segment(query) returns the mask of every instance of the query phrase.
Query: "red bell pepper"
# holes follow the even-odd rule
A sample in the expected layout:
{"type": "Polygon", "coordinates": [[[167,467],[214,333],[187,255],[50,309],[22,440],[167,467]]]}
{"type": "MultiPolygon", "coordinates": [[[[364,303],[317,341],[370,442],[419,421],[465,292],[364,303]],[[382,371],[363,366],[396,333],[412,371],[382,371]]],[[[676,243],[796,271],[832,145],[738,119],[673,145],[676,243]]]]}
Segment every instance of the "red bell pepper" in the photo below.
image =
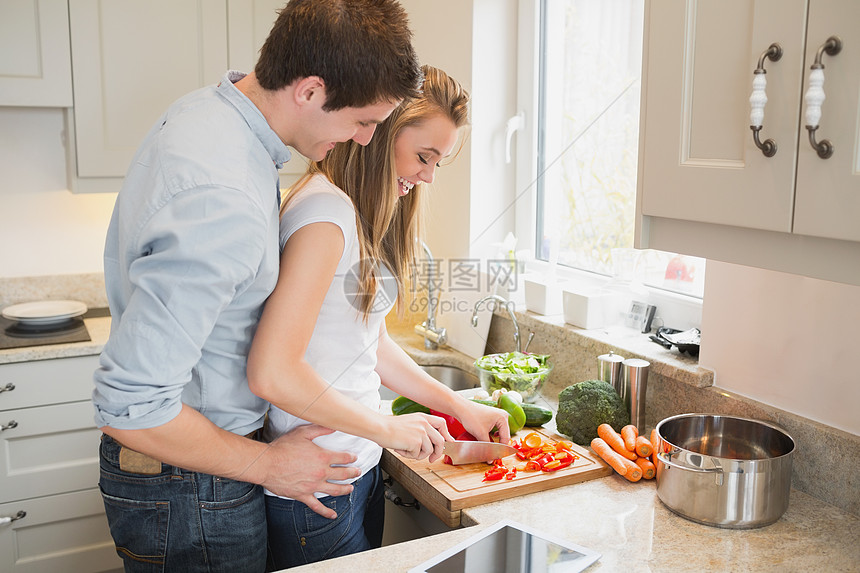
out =
{"type": "Polygon", "coordinates": [[[459,436],[465,432],[465,428],[457,419],[452,416],[431,409],[429,414],[443,418],[446,422],[449,434],[453,437],[459,436]]]}

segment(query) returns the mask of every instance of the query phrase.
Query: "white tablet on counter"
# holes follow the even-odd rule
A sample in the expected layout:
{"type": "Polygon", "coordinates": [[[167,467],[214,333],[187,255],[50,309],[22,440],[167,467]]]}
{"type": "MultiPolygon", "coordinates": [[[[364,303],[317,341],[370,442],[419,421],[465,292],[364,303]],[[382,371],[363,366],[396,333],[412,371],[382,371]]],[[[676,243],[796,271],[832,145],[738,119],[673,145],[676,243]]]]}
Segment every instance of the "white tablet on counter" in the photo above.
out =
{"type": "Polygon", "coordinates": [[[409,573],[574,573],[584,570],[599,559],[601,555],[595,551],[587,549],[510,520],[502,520],[447,550],[409,570],[409,573]]]}

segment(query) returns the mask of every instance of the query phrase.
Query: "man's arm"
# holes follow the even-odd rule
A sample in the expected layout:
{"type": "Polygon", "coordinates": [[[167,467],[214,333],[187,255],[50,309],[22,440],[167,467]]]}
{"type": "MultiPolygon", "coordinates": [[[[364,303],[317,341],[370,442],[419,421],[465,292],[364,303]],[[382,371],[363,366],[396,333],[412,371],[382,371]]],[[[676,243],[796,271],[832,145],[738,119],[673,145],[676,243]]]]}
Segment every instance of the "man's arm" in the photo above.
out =
{"type": "Polygon", "coordinates": [[[146,454],[165,463],[186,469],[262,485],[274,493],[298,500],[325,517],[334,518],[336,513],[322,504],[315,498],[314,491],[336,496],[348,494],[352,489],[351,485],[330,483],[330,480],[345,480],[358,477],[360,470],[355,467],[331,467],[354,463],[354,454],[325,450],[310,441],[316,437],[332,431],[316,426],[304,426],[279,438],[268,445],[220,429],[193,408],[183,405],[179,415],[161,426],[138,430],[120,430],[105,425],[101,430],[129,448],[146,454]]]}

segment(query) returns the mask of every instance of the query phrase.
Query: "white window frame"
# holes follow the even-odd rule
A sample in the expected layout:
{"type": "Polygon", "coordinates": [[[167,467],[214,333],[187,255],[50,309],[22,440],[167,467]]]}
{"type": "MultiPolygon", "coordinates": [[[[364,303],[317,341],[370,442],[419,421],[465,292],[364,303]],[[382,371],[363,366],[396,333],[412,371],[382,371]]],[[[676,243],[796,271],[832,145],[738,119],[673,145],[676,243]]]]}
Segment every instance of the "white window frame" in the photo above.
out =
{"type": "MultiPolygon", "coordinates": [[[[517,238],[517,253],[527,253],[525,270],[527,275],[547,278],[551,275],[568,283],[588,289],[601,286],[610,281],[609,277],[560,265],[551,266],[548,262],[535,260],[536,235],[537,189],[535,178],[538,162],[538,107],[540,99],[539,86],[540,77],[539,64],[540,0],[519,0],[517,51],[517,109],[522,118],[521,126],[514,136],[516,184],[515,234],[517,238]]],[[[665,325],[683,329],[701,326],[702,299],[646,286],[649,292],[650,302],[658,307],[657,313],[665,325]]],[[[510,118],[508,128],[518,125],[517,118],[510,118]]]]}

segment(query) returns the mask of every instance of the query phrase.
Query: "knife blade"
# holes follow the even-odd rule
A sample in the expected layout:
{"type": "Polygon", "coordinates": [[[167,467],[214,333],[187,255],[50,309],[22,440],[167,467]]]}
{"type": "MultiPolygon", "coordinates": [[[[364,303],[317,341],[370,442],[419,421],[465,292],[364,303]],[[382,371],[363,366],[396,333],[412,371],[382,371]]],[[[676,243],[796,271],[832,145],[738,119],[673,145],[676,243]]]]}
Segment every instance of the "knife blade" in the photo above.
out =
{"type": "Polygon", "coordinates": [[[496,459],[505,457],[516,453],[516,449],[509,445],[491,442],[469,441],[446,441],[444,444],[443,453],[449,456],[453,465],[458,465],[481,462],[490,462],[496,459]]]}

